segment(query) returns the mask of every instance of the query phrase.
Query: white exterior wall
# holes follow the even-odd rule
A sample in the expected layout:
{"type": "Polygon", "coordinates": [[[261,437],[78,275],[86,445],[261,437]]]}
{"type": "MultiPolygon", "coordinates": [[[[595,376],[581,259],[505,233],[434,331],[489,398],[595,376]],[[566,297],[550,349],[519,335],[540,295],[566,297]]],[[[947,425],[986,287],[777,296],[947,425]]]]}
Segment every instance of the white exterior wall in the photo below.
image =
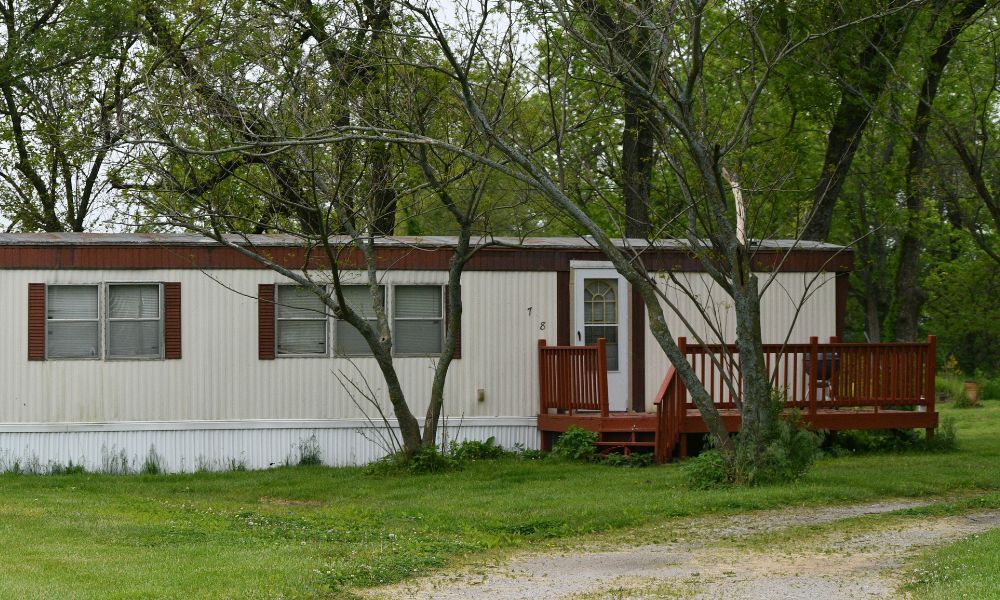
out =
{"type": "MultiPolygon", "coordinates": [[[[282,358],[258,360],[256,292],[259,283],[284,283],[283,277],[265,269],[204,271],[183,270],[0,270],[0,370],[5,392],[0,402],[0,471],[19,466],[75,463],[99,470],[109,458],[125,456],[133,468],[139,468],[152,447],[168,471],[227,467],[234,463],[257,469],[297,461],[299,444],[314,436],[327,465],[361,464],[383,456],[381,425],[371,424],[338,380],[338,375],[368,382],[377,395],[385,397],[380,373],[371,358],[282,358]],[[146,281],[182,283],[182,359],[149,361],[27,360],[27,283],[67,284],[146,281]]],[[[469,271],[463,277],[462,358],[453,362],[448,375],[445,410],[449,438],[496,438],[501,445],[537,447],[537,340],[556,343],[556,272],[469,271]],[[484,402],[477,401],[477,390],[484,389],[484,402]]],[[[780,273],[761,304],[764,342],[780,342],[791,330],[790,342],[806,341],[811,334],[823,339],[835,333],[835,274],[780,273]],[[794,307],[810,292],[793,325],[794,307]]],[[[423,416],[433,376],[432,358],[396,358],[395,364],[415,415],[423,416]]],[[[719,322],[731,341],[735,328],[730,301],[703,273],[679,274],[691,283],[701,304],[716,307],[719,322]]],[[[649,407],[667,369],[667,360],[647,329],[645,336],[647,402],[649,407]]],[[[448,275],[442,271],[393,271],[382,274],[385,284],[444,284],[448,275]]],[[[672,289],[670,295],[703,336],[708,333],[688,298],[672,289]]],[[[670,326],[675,335],[694,336],[668,308],[670,326]]]]}
{"type": "MultiPolygon", "coordinates": [[[[0,469],[12,459],[66,462],[84,459],[90,466],[100,461],[100,447],[124,449],[131,456],[144,457],[152,444],[172,468],[194,469],[197,461],[224,463],[244,456],[254,468],[285,461],[288,446],[316,434],[329,464],[352,464],[377,458],[381,451],[357,430],[371,428],[364,414],[377,415],[362,399],[355,403],[337,377],[346,377],[386,398],[380,372],[372,358],[294,358],[258,359],[257,285],[261,283],[284,283],[284,278],[268,270],[14,270],[0,271],[0,340],[0,375],[5,387],[0,406],[0,469]],[[182,295],[182,358],[178,360],[63,360],[27,361],[27,283],[65,284],[115,282],[181,282],[182,295]],[[248,423],[253,427],[242,433],[232,423],[248,423]],[[87,449],[74,458],[77,447],[87,449]]],[[[556,274],[551,272],[469,272],[463,275],[462,358],[451,362],[446,390],[445,414],[454,426],[461,421],[464,434],[537,447],[535,420],[538,399],[536,346],[539,338],[556,343],[556,274]],[[512,417],[494,425],[486,417],[512,417]],[[477,401],[477,390],[484,390],[484,402],[477,401]]],[[[414,414],[424,416],[435,365],[433,358],[399,357],[394,362],[414,414]]],[[[394,271],[383,274],[384,284],[445,284],[448,273],[441,271],[394,271]]],[[[382,408],[392,417],[387,400],[382,408]]]]}
{"type": "MultiPolygon", "coordinates": [[[[824,342],[836,334],[836,273],[789,273],[774,273],[774,281],[766,290],[761,301],[761,318],[762,338],[764,343],[806,343],[812,335],[824,342]]],[[[675,337],[686,336],[690,343],[697,343],[695,333],[707,343],[734,343],[736,324],[731,298],[706,274],[702,273],[677,274],[678,280],[692,293],[701,305],[713,307],[712,321],[725,336],[725,340],[718,339],[694,305],[694,301],[672,282],[661,279],[661,285],[671,301],[686,318],[690,327],[664,302],[664,309],[668,325],[675,337]]],[[[654,410],[654,397],[668,371],[669,363],[663,351],[647,327],[645,334],[645,382],[647,410],[654,410]]],[[[762,272],[759,276],[762,285],[772,274],[762,272]]]]}
{"type": "MultiPolygon", "coordinates": [[[[141,472],[152,450],[156,455],[156,465],[165,472],[188,472],[197,470],[264,469],[299,462],[301,445],[314,442],[325,465],[346,466],[365,464],[386,455],[384,439],[386,432],[360,418],[325,421],[231,421],[174,423],[140,422],[102,424],[26,425],[5,425],[0,432],[0,473],[15,470],[46,473],[54,466],[80,465],[89,470],[115,473],[128,472],[141,472]]],[[[508,449],[520,444],[528,448],[538,448],[538,435],[534,417],[473,417],[443,421],[441,433],[442,441],[495,438],[497,444],[508,449]]]]}

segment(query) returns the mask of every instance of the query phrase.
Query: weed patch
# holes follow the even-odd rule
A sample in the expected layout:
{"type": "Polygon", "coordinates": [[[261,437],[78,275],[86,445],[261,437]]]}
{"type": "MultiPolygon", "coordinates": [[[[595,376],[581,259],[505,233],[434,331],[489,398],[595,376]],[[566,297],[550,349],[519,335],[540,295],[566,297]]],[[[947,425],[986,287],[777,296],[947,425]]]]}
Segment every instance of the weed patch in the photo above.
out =
{"type": "Polygon", "coordinates": [[[596,449],[594,445],[599,440],[599,434],[576,426],[571,426],[559,436],[554,445],[551,453],[551,457],[579,461],[586,461],[593,460],[596,455],[596,449]]]}

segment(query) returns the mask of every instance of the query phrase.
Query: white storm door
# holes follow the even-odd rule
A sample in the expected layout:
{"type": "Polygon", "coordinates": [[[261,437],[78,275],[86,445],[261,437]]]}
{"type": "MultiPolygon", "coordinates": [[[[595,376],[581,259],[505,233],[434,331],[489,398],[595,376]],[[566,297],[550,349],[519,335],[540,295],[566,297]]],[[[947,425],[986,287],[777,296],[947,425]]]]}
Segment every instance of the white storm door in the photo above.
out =
{"type": "Polygon", "coordinates": [[[612,268],[575,268],[574,273],[574,324],[573,345],[593,345],[601,338],[606,339],[609,407],[611,411],[627,411],[628,391],[628,341],[627,282],[612,268]]]}

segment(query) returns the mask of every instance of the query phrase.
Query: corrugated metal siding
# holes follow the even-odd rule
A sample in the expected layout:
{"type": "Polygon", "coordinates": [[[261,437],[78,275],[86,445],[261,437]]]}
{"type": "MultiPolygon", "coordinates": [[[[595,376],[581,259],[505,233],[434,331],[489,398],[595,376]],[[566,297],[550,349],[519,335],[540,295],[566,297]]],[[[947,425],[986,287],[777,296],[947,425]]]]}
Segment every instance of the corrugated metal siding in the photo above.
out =
{"type": "MultiPolygon", "coordinates": [[[[0,405],[0,423],[220,420],[233,419],[323,419],[356,418],[372,412],[363,399],[353,400],[341,380],[351,379],[363,387],[365,379],[379,397],[384,397],[381,375],[373,359],[295,358],[258,361],[256,296],[258,283],[281,282],[280,276],[264,270],[198,272],[194,270],[102,271],[54,271],[4,270],[0,301],[0,373],[6,391],[0,405]],[[179,281],[184,291],[182,325],[183,359],[171,361],[27,361],[27,283],[92,283],[104,281],[179,281]]],[[[539,337],[555,342],[556,299],[555,273],[469,272],[463,279],[463,359],[452,362],[447,387],[445,413],[454,416],[530,416],[537,412],[536,348],[539,337]],[[477,402],[477,389],[485,390],[485,402],[477,402]]],[[[433,376],[432,358],[397,358],[395,363],[415,414],[423,416],[433,376]]],[[[386,272],[386,283],[446,283],[446,273],[439,271],[386,272]]]]}
{"type": "MultiPolygon", "coordinates": [[[[168,472],[189,472],[199,470],[225,470],[240,466],[251,470],[298,463],[301,446],[314,438],[324,464],[335,466],[361,465],[383,457],[387,451],[382,443],[386,430],[362,424],[353,426],[285,428],[102,431],[34,432],[0,433],[0,473],[18,468],[23,471],[46,472],[54,466],[81,465],[89,471],[120,472],[123,461],[129,473],[140,471],[151,452],[155,453],[159,467],[168,472]]],[[[533,419],[526,418],[520,423],[452,422],[442,429],[442,441],[470,439],[485,440],[492,436],[502,447],[512,448],[516,445],[537,449],[539,436],[533,419]]]]}
{"type": "MultiPolygon", "coordinates": [[[[761,326],[763,343],[781,343],[787,338],[789,342],[808,342],[809,336],[816,336],[825,342],[836,333],[836,290],[834,273],[778,273],[761,300],[761,326]]],[[[695,332],[709,343],[733,342],[735,337],[735,315],[730,297],[706,274],[677,274],[678,279],[692,292],[694,299],[684,294],[679,287],[666,281],[662,283],[669,299],[687,318],[695,332]],[[725,340],[719,340],[696,310],[694,300],[703,306],[711,307],[712,322],[725,335],[725,340]]],[[[653,399],[667,372],[668,362],[661,348],[647,328],[645,336],[646,366],[645,381],[647,410],[653,410],[653,399]]],[[[686,336],[693,344],[695,336],[679,317],[665,305],[668,324],[675,337],[686,336]]],[[[762,285],[770,274],[760,274],[762,285]]]]}

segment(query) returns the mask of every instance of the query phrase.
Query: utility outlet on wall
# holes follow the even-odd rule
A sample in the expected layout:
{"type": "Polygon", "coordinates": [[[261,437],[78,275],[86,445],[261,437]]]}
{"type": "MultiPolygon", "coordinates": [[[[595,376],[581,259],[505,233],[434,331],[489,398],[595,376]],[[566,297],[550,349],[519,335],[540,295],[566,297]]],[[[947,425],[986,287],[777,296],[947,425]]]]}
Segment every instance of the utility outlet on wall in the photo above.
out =
{"type": "Polygon", "coordinates": [[[484,402],[485,400],[485,389],[479,388],[478,390],[477,388],[476,396],[477,402],[484,402]]]}

